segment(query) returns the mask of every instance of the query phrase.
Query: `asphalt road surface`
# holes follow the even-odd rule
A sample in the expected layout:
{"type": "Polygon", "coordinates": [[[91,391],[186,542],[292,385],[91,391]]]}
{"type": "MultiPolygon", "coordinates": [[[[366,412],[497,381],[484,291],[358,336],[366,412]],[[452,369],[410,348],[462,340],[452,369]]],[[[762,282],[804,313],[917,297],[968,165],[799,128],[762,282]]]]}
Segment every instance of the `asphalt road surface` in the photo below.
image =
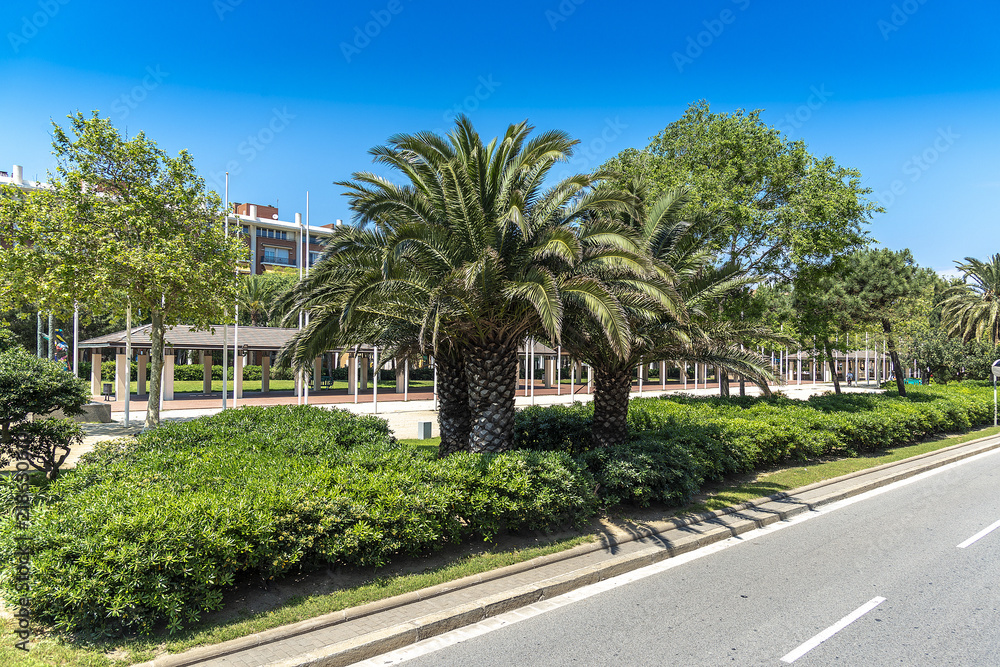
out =
{"type": "Polygon", "coordinates": [[[367,661],[364,665],[405,664],[409,667],[473,666],[644,665],[1000,665],[1000,454],[992,452],[768,528],[563,596],[367,661]]]}

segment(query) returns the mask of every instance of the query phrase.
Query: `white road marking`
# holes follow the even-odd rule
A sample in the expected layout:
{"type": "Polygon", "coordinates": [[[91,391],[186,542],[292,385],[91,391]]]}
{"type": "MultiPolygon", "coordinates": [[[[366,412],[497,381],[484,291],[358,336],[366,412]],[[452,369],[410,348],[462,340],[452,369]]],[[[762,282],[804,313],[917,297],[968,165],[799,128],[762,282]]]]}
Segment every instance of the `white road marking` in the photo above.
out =
{"type": "Polygon", "coordinates": [[[886,600],[886,598],[877,596],[822,632],[818,634],[781,658],[781,661],[790,664],[839,632],[886,600]]]}
{"type": "Polygon", "coordinates": [[[998,521],[974,535],[957,546],[957,548],[966,548],[1000,527],[1000,521],[998,521]]]}
{"type": "Polygon", "coordinates": [[[996,449],[953,462],[873,490],[808,511],[791,518],[707,546],[576,590],[442,634],[367,660],[355,663],[353,667],[380,667],[399,664],[443,649],[516,623],[660,573],[698,559],[838,510],[980,459],[1000,453],[1000,449],[996,449]]]}

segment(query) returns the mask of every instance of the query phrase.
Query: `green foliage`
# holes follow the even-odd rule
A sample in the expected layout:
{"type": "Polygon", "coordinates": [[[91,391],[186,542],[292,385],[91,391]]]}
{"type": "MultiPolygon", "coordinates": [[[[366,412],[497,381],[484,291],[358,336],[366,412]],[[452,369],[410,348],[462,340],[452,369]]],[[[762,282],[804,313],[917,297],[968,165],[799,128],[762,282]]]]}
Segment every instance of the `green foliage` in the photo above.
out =
{"type": "MultiPolygon", "coordinates": [[[[223,592],[238,582],[277,578],[293,572],[340,564],[379,566],[400,555],[419,555],[471,537],[490,538],[502,530],[542,530],[587,519],[597,508],[590,478],[565,453],[513,452],[493,457],[467,453],[440,460],[394,441],[384,419],[304,406],[267,407],[248,407],[181,424],[169,424],[130,440],[104,444],[84,459],[76,470],[52,484],[32,514],[35,580],[29,595],[35,619],[67,631],[107,635],[185,627],[221,604],[223,592]]],[[[0,527],[0,557],[12,564],[13,530],[10,517],[0,527]]],[[[4,595],[11,600],[20,595],[5,576],[4,595]]]]}
{"type": "Polygon", "coordinates": [[[594,409],[592,402],[585,403],[575,402],[571,405],[535,406],[527,407],[515,413],[515,449],[524,449],[538,451],[558,451],[565,452],[575,457],[591,449],[590,432],[594,409]]]}
{"type": "Polygon", "coordinates": [[[957,268],[963,272],[963,281],[945,292],[942,307],[942,322],[947,328],[949,335],[960,336],[965,342],[983,338],[996,347],[1000,342],[1000,253],[999,253],[994,255],[986,262],[968,256],[964,263],[956,262],[957,268]]]}
{"type": "Polygon", "coordinates": [[[603,503],[610,506],[621,504],[648,506],[652,501],[673,505],[683,504],[699,489],[704,480],[706,472],[694,452],[680,443],[653,437],[645,437],[638,440],[615,447],[593,450],[583,455],[582,460],[597,482],[597,491],[603,503]]]}
{"type": "Polygon", "coordinates": [[[65,456],[66,447],[80,437],[79,427],[68,422],[62,423],[58,420],[29,421],[29,417],[41,417],[59,409],[66,415],[78,414],[91,397],[87,383],[74,377],[61,363],[37,358],[19,346],[0,352],[0,465],[5,465],[15,458],[23,458],[36,468],[55,476],[65,456]]]}

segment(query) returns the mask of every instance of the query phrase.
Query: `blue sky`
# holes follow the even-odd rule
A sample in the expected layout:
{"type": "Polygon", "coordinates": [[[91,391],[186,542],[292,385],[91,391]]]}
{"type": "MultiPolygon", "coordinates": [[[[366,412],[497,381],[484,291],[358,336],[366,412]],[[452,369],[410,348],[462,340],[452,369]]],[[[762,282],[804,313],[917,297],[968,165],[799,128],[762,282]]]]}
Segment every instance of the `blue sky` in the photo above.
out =
{"type": "Polygon", "coordinates": [[[99,110],[132,135],[141,130],[171,153],[188,148],[209,185],[221,191],[222,174],[229,168],[232,200],[279,205],[282,220],[305,210],[305,191],[309,190],[313,225],[351,217],[335,181],[372,167],[367,151],[398,131],[447,130],[457,109],[468,113],[484,136],[499,134],[508,123],[528,118],[538,129],[561,128],[583,142],[569,169],[588,170],[626,147],[643,147],[694,100],[707,99],[715,111],[764,108],[763,119],[843,165],[857,168],[887,211],[873,219],[870,234],[888,248],[910,247],[919,263],[944,272],[965,256],[985,257],[1000,250],[1000,43],[995,34],[1000,6],[994,2],[925,0],[782,3],[740,0],[630,5],[589,0],[463,4],[386,0],[362,0],[350,3],[267,3],[251,0],[180,0],[170,3],[96,3],[79,0],[4,0],[0,14],[0,170],[21,163],[28,178],[43,178],[52,165],[50,123],[75,110],[99,110]]]}

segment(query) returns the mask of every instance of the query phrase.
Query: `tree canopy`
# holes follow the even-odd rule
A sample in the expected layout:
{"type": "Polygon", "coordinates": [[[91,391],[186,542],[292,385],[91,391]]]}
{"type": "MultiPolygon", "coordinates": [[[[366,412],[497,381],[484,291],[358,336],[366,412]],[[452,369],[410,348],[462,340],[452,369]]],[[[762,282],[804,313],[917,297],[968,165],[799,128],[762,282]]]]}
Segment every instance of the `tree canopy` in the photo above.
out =
{"type": "Polygon", "coordinates": [[[197,176],[192,156],[184,150],[173,158],[142,133],[125,140],[108,119],[78,113],[70,116],[68,130],[53,122],[53,149],[59,163],[55,173],[49,175],[50,187],[27,192],[9,186],[0,196],[0,239],[7,248],[0,256],[0,275],[6,283],[20,286],[0,293],[0,309],[33,303],[42,309],[66,315],[77,301],[93,314],[124,315],[128,309],[141,312],[152,321],[151,387],[146,425],[159,423],[158,397],[166,326],[182,323],[209,328],[236,298],[235,263],[246,255],[246,248],[238,238],[223,236],[224,215],[218,195],[205,189],[204,180],[197,176]]]}

